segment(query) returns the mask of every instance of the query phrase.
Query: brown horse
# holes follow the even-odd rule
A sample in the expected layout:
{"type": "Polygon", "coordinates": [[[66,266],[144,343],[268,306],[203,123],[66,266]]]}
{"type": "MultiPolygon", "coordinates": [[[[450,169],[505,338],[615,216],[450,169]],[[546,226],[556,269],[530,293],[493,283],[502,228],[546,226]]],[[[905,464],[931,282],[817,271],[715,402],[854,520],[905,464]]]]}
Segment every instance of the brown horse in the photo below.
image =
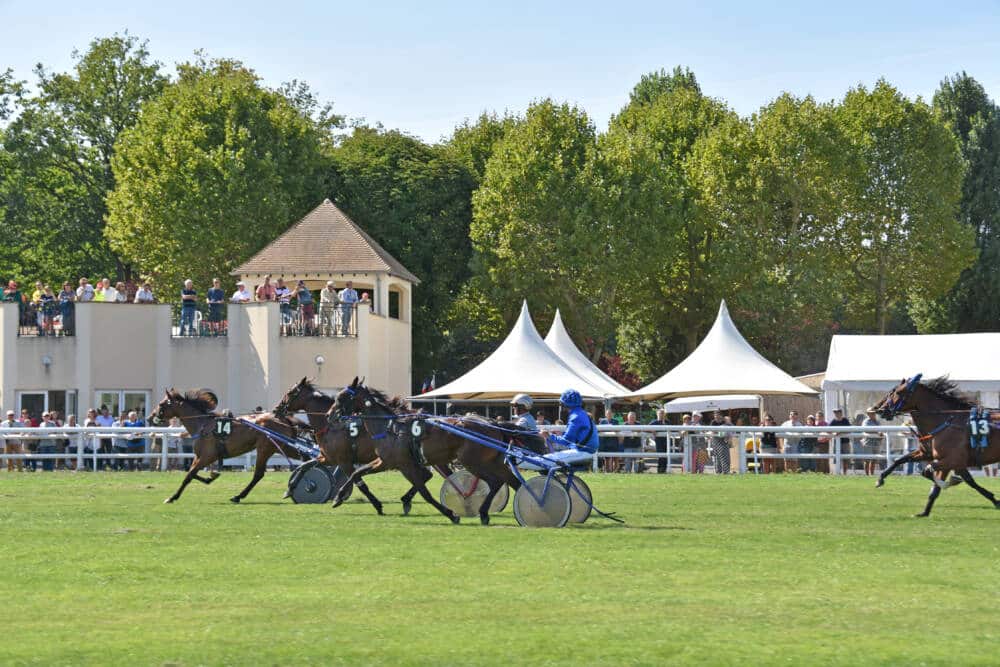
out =
{"type": "MultiPolygon", "coordinates": [[[[471,441],[451,432],[437,427],[425,418],[403,412],[399,399],[389,399],[382,393],[364,386],[355,379],[354,383],[338,394],[336,410],[342,414],[361,413],[365,427],[376,434],[376,459],[353,473],[352,477],[390,469],[398,469],[416,485],[420,486],[416,471],[424,464],[432,466],[445,466],[457,461],[471,473],[488,484],[490,490],[480,507],[479,513],[482,525],[490,522],[489,509],[494,497],[504,483],[516,491],[520,486],[520,482],[507,465],[501,452],[471,441]]],[[[476,419],[452,419],[448,423],[488,435],[496,436],[495,424],[476,419]]],[[[524,439],[537,453],[542,453],[540,438],[524,439]]],[[[343,500],[344,493],[339,493],[333,506],[339,505],[343,500]]],[[[451,512],[442,506],[442,513],[451,512]]],[[[514,427],[505,423],[503,427],[514,427]]]]}
{"type": "MultiPolygon", "coordinates": [[[[338,466],[346,475],[351,475],[357,464],[367,464],[377,458],[375,449],[376,443],[368,429],[356,421],[353,427],[334,410],[335,400],[318,389],[305,376],[285,394],[274,411],[275,416],[283,418],[304,411],[321,453],[317,463],[330,466],[338,466]]],[[[355,485],[374,507],[379,515],[383,515],[383,504],[370,490],[361,475],[354,479],[355,485]]],[[[404,516],[410,513],[413,499],[420,490],[415,484],[401,498],[404,516]]],[[[423,476],[427,481],[433,476],[425,467],[423,476]]],[[[446,477],[451,474],[450,469],[443,468],[439,471],[446,477]]]]}
{"type": "MultiPolygon", "coordinates": [[[[163,502],[170,503],[178,500],[187,485],[194,479],[209,485],[219,476],[220,472],[212,472],[207,478],[199,476],[198,472],[218,461],[221,471],[222,459],[241,455],[255,449],[257,457],[252,480],[240,493],[229,500],[235,504],[244,499],[265,474],[269,458],[279,451],[291,458],[302,459],[301,455],[291,447],[281,445],[263,433],[235,419],[229,422],[229,433],[223,438],[216,432],[216,425],[223,416],[215,411],[219,401],[213,392],[204,389],[188,391],[183,395],[171,388],[165,395],[147,421],[156,426],[165,424],[171,417],[178,417],[187,431],[194,439],[193,448],[195,456],[187,473],[178,490],[163,502]]],[[[289,423],[266,413],[261,415],[248,415],[241,418],[253,422],[287,437],[295,437],[295,427],[289,423]]]]}
{"type": "MultiPolygon", "coordinates": [[[[897,384],[873,409],[888,421],[901,413],[910,413],[923,446],[917,452],[928,450],[932,462],[924,473],[933,483],[924,511],[916,516],[928,517],[940,492],[949,486],[947,477],[953,472],[963,481],[990,501],[995,508],[1000,508],[1000,502],[991,492],[980,486],[969,472],[969,468],[1000,462],[1000,437],[996,426],[985,420],[976,423],[976,428],[983,428],[987,437],[987,447],[974,450],[970,443],[970,417],[973,404],[969,398],[959,393],[954,383],[942,377],[920,383],[920,375],[897,384]]],[[[920,454],[910,460],[920,460],[927,454],[920,454]]]]}

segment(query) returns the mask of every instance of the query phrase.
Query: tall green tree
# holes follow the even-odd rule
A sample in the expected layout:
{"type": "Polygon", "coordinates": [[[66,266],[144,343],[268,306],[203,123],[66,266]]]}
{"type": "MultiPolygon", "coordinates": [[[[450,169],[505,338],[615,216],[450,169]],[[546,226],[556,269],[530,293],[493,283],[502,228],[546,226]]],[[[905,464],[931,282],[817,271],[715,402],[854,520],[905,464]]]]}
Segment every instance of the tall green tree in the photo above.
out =
{"type": "Polygon", "coordinates": [[[962,185],[960,217],[965,226],[974,231],[979,254],[975,264],[963,272],[958,282],[946,297],[935,302],[925,303],[925,329],[932,331],[993,331],[1000,322],[1000,185],[1000,111],[980,83],[963,72],[943,80],[933,99],[934,110],[958,139],[966,167],[962,185]]]}
{"type": "MultiPolygon", "coordinates": [[[[850,90],[837,108],[837,117],[851,153],[848,190],[843,202],[842,247],[853,278],[846,294],[847,322],[856,328],[888,334],[893,310],[916,302],[938,299],[950,290],[961,272],[975,260],[974,233],[958,219],[963,167],[957,140],[924,102],[908,100],[883,79],[870,91],[863,87],[850,90]]],[[[916,308],[911,312],[919,318],[916,308]]]]}
{"type": "Polygon", "coordinates": [[[126,278],[133,272],[127,260],[113,252],[105,239],[106,197],[117,185],[112,165],[119,136],[137,122],[142,104],[158,96],[166,82],[158,63],[150,59],[145,43],[128,34],[93,40],[85,53],[74,53],[75,64],[71,72],[51,74],[40,65],[36,68],[36,93],[16,95],[12,110],[14,118],[4,133],[3,142],[8,162],[4,218],[7,260],[15,274],[25,278],[42,278],[52,282],[84,275],[115,275],[126,278]]]}
{"type": "Polygon", "coordinates": [[[457,127],[444,146],[445,150],[456,159],[464,162],[475,178],[477,185],[482,182],[488,161],[500,141],[510,129],[518,123],[517,118],[509,114],[500,115],[483,112],[473,124],[466,120],[457,127]]]}
{"type": "Polygon", "coordinates": [[[179,66],[178,79],[144,107],[140,122],[122,134],[112,164],[118,187],[109,197],[108,237],[114,249],[163,289],[175,290],[183,279],[190,277],[203,286],[212,276],[223,275],[267,244],[325,197],[329,161],[323,151],[329,139],[326,127],[308,114],[300,103],[262,85],[258,76],[238,61],[200,59],[179,66]]]}
{"type": "Polygon", "coordinates": [[[399,132],[360,126],[332,152],[331,198],[422,281],[413,293],[413,378],[418,383],[436,371],[443,378],[454,371],[457,361],[452,340],[459,332],[447,326],[448,312],[469,275],[471,200],[476,178],[466,163],[442,146],[431,146],[399,132]]]}

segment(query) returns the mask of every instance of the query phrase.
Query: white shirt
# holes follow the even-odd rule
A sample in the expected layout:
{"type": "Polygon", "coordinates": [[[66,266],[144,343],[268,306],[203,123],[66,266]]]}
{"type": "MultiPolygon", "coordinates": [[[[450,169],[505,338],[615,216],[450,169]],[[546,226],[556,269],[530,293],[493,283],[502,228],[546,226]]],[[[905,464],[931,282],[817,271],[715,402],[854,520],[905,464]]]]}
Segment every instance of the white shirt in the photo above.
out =
{"type": "Polygon", "coordinates": [[[244,286],[235,291],[232,296],[230,300],[233,303],[249,303],[252,299],[252,295],[244,286]]]}
{"type": "Polygon", "coordinates": [[[94,296],[94,289],[92,285],[88,283],[86,285],[78,287],[76,291],[77,299],[82,302],[92,301],[94,296]]]}
{"type": "Polygon", "coordinates": [[[147,290],[140,288],[136,293],[134,303],[153,303],[154,299],[153,294],[151,290],[147,290]]]}
{"type": "Polygon", "coordinates": [[[332,288],[324,288],[320,293],[320,300],[321,304],[334,304],[338,303],[338,296],[336,290],[332,288]]]}
{"type": "MultiPolygon", "coordinates": [[[[792,448],[798,446],[801,436],[788,434],[784,436],[786,452],[792,448]]],[[[780,425],[783,427],[800,427],[804,425],[800,422],[787,420],[780,425]]]]}
{"type": "Polygon", "coordinates": [[[104,302],[108,303],[108,301],[112,303],[118,301],[118,295],[117,290],[113,287],[109,287],[100,291],[103,293],[104,302]]]}

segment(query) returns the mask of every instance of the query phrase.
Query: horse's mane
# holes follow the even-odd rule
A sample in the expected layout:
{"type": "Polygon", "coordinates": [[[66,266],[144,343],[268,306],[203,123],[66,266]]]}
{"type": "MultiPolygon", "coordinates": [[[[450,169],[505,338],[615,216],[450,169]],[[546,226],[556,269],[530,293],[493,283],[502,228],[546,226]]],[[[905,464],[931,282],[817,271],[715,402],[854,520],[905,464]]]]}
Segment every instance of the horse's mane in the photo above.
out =
{"type": "Polygon", "coordinates": [[[931,391],[936,396],[941,399],[957,404],[959,408],[971,408],[974,404],[970,397],[960,391],[956,383],[952,381],[946,376],[931,379],[921,383],[925,387],[931,391]]]}
{"type": "Polygon", "coordinates": [[[395,413],[399,413],[408,410],[405,399],[397,396],[390,398],[383,392],[377,389],[366,387],[369,393],[375,401],[395,413]]]}
{"type": "Polygon", "coordinates": [[[190,405],[203,412],[208,413],[214,412],[218,406],[219,400],[214,391],[204,388],[187,390],[183,395],[177,395],[190,405]]]}

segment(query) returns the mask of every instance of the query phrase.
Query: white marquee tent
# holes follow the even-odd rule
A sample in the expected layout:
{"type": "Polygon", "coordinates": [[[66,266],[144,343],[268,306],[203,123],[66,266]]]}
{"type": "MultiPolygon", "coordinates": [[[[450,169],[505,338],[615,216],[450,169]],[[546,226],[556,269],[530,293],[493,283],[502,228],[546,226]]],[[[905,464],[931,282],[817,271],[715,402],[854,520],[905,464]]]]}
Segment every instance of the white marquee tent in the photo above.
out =
{"type": "Polygon", "coordinates": [[[569,335],[563,323],[560,313],[557,308],[552,324],[544,342],[557,356],[577,374],[594,386],[603,390],[605,395],[610,396],[619,395],[629,392],[627,388],[618,383],[589,360],[577,347],[569,335]]]}
{"type": "Polygon", "coordinates": [[[671,400],[663,405],[667,413],[684,413],[698,411],[703,412],[710,412],[716,410],[727,410],[745,408],[758,409],[762,398],[758,395],[740,394],[732,395],[683,397],[671,400]]]}
{"type": "Polygon", "coordinates": [[[576,388],[584,398],[603,398],[607,393],[604,388],[595,386],[579,375],[547,346],[533,324],[525,301],[518,319],[507,338],[488,358],[459,378],[439,388],[412,398],[421,400],[441,398],[464,399],[510,399],[514,394],[525,392],[536,398],[557,398],[567,388],[576,388]]]}
{"type": "Polygon", "coordinates": [[[915,335],[837,335],[832,338],[823,386],[825,411],[830,414],[834,407],[845,407],[848,418],[860,413],[882,398],[886,392],[903,378],[922,372],[924,379],[947,375],[963,391],[977,396],[984,406],[1000,407],[1000,333],[975,333],[969,334],[915,335]]]}
{"type": "Polygon", "coordinates": [[[813,395],[817,393],[780,369],[762,356],[744,339],[735,326],[723,300],[714,324],[700,345],[683,361],[662,377],[623,398],[635,400],[650,400],[691,396],[708,396],[738,394],[766,395],[813,395]]]}

